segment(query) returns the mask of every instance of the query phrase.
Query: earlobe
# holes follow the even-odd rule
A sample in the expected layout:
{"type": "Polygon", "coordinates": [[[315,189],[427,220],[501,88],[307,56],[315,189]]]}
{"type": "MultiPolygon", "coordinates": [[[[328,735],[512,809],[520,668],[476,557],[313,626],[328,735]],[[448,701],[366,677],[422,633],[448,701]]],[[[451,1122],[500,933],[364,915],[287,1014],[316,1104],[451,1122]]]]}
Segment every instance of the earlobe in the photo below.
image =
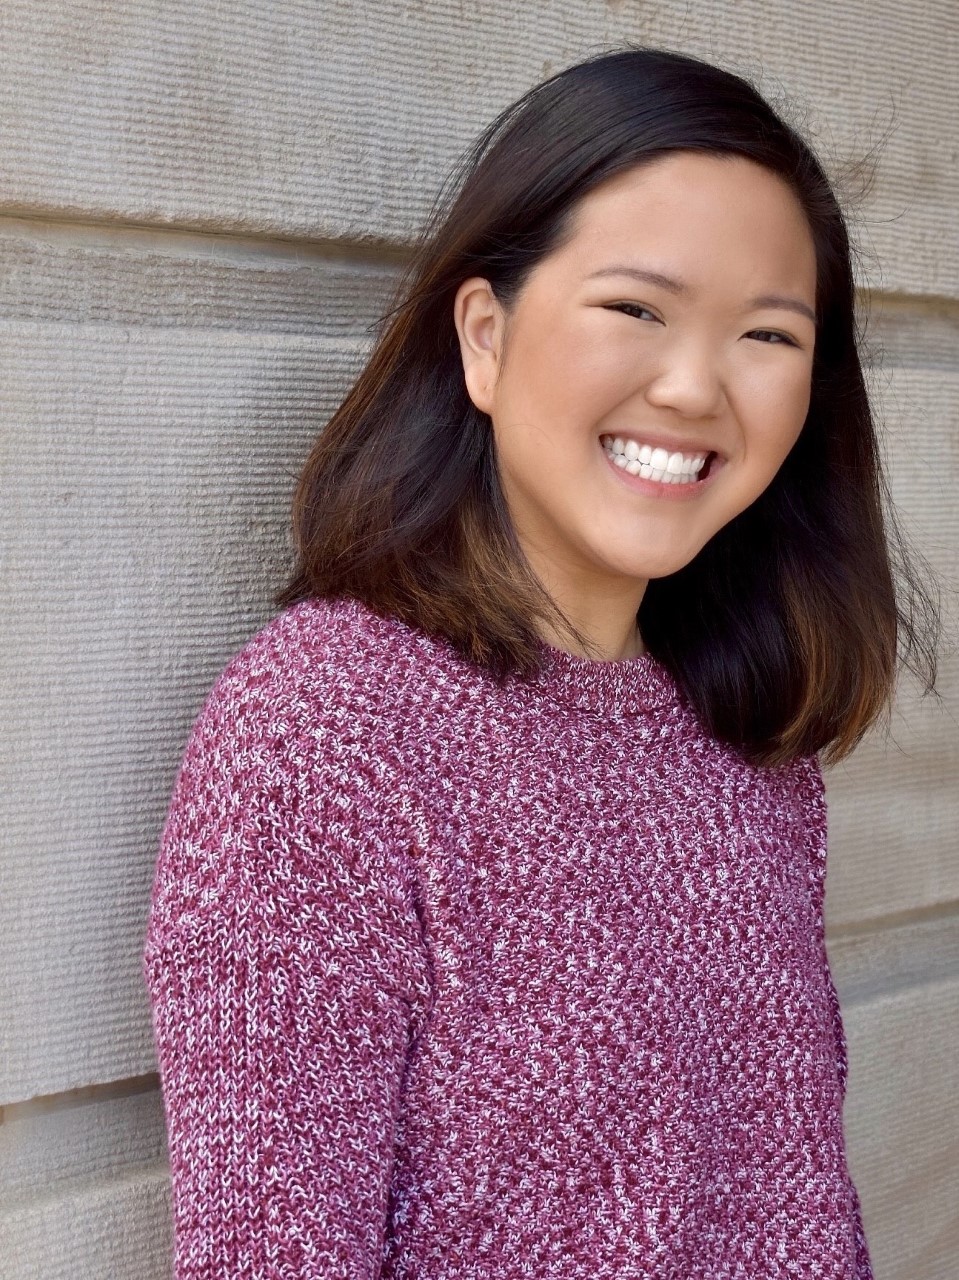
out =
{"type": "Polygon", "coordinates": [[[482,370],[475,364],[464,365],[464,378],[468,393],[472,402],[478,410],[492,416],[492,397],[489,390],[488,382],[482,370]]]}
{"type": "Polygon", "coordinates": [[[467,391],[474,405],[484,413],[491,414],[500,340],[500,308],[487,281],[481,277],[472,277],[462,282],[456,294],[453,307],[454,321],[458,335],[467,391]]]}

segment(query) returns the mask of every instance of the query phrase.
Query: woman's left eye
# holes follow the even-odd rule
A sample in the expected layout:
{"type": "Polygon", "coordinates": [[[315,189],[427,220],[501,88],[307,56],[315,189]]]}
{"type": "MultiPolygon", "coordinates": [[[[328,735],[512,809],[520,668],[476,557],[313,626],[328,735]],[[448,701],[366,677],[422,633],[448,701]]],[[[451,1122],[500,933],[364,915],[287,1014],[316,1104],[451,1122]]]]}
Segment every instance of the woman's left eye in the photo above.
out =
{"type": "Polygon", "coordinates": [[[752,331],[753,335],[757,334],[766,335],[786,344],[795,346],[798,345],[792,338],[787,335],[780,332],[760,329],[752,331]]]}
{"type": "Polygon", "coordinates": [[[609,304],[608,309],[618,310],[630,315],[637,313],[644,313],[652,317],[653,319],[658,320],[657,316],[647,308],[641,305],[627,302],[628,303],[609,304]]]}

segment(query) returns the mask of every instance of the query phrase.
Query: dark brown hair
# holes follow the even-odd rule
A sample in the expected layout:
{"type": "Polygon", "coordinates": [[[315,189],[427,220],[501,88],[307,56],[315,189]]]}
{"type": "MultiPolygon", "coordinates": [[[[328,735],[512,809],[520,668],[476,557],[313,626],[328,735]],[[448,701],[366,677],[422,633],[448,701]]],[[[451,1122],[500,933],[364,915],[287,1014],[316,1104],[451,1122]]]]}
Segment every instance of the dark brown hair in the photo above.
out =
{"type": "Polygon", "coordinates": [[[309,597],[350,596],[446,640],[498,677],[528,674],[538,663],[536,619],[545,620],[587,652],[596,652],[547,595],[524,557],[499,483],[491,422],[468,398],[452,311],[454,294],[465,277],[484,276],[507,313],[533,267],[568,237],[579,200],[611,176],[670,152],[695,151],[743,156],[785,178],[806,212],[817,253],[817,328],[809,412],[798,440],[765,493],[717,533],[684,569],[649,582],[637,617],[644,644],[671,671],[708,730],[756,763],[775,764],[823,750],[830,761],[844,757],[891,702],[898,654],[933,689],[938,615],[934,599],[908,558],[886,491],[857,344],[851,252],[845,219],[828,180],[809,146],[744,78],[682,53],[629,45],[576,64],[535,86],[488,125],[441,191],[363,370],[310,451],[293,498],[293,532],[298,561],[287,586],[274,597],[280,609],[309,597]]]}

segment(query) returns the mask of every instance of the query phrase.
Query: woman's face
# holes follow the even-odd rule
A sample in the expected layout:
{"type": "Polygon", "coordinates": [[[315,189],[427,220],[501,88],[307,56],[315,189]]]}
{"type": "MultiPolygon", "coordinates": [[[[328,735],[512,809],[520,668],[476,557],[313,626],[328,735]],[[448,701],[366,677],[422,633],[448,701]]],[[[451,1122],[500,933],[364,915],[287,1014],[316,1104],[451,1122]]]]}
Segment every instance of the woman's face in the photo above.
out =
{"type": "Polygon", "coordinates": [[[714,534],[756,499],[769,484],[800,433],[809,406],[815,330],[816,257],[813,241],[801,206],[782,179],[744,158],[681,152],[662,157],[607,181],[580,202],[572,238],[535,267],[507,317],[480,276],[462,282],[454,305],[467,385],[472,401],[491,417],[500,477],[520,540],[533,563],[566,600],[599,582],[619,591],[628,583],[640,599],[647,580],[673,573],[691,561],[714,534]]]}

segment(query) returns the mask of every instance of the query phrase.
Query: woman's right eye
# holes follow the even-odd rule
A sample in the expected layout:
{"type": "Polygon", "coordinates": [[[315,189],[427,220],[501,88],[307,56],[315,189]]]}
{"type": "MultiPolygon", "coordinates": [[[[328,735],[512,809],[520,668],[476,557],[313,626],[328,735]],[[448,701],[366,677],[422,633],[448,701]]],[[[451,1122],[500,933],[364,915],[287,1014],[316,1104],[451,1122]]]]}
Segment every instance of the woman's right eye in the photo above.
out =
{"type": "Polygon", "coordinates": [[[647,308],[639,304],[627,303],[608,304],[608,309],[617,310],[632,315],[635,313],[644,313],[649,316],[658,321],[658,317],[647,308]]]}

